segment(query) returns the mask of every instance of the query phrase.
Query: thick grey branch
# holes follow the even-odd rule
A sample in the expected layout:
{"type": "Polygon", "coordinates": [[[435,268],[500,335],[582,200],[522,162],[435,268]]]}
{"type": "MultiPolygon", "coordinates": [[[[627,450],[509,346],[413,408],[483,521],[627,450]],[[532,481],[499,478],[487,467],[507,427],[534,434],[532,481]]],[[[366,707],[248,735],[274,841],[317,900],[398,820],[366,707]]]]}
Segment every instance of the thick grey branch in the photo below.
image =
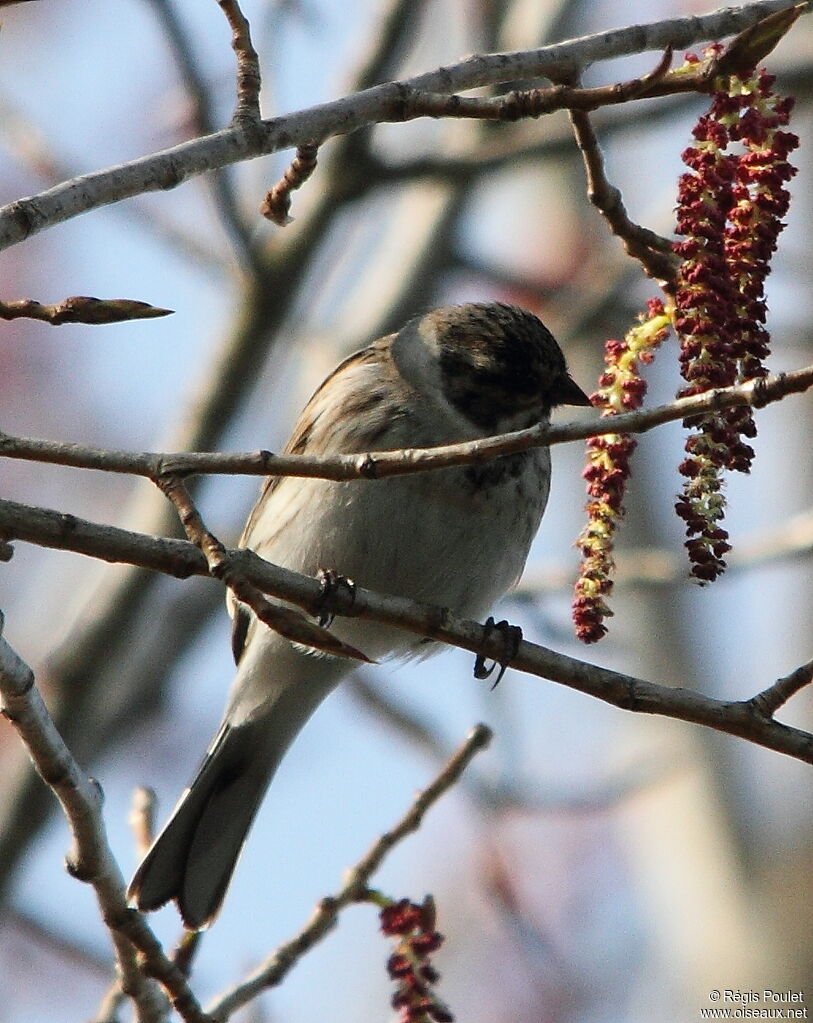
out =
{"type": "Polygon", "coordinates": [[[195,176],[244,160],[342,135],[386,119],[399,107],[405,89],[446,94],[484,86],[543,77],[558,71],[580,69],[597,61],[671,46],[680,49],[711,38],[718,39],[744,30],[769,14],[794,6],[793,0],[764,0],[738,8],[726,8],[701,17],[671,19],[647,25],[632,26],[528,51],[470,56],[461,62],[399,82],[381,84],[350,96],[266,121],[241,121],[219,132],[114,167],[77,177],[32,197],[22,198],[0,209],[0,250],[51,226],[99,207],[150,191],[171,189],[195,176]]]}
{"type": "MultiPolygon", "coordinates": [[[[669,717],[709,727],[813,764],[813,735],[775,721],[751,701],[718,701],[688,689],[663,686],[584,662],[523,640],[507,663],[511,667],[562,684],[623,709],[669,717]]],[[[203,553],[190,542],[152,537],[107,526],[102,526],[53,511],[0,501],[0,535],[108,560],[125,562],[177,576],[210,575],[203,553]]],[[[502,662],[506,661],[502,633],[456,617],[446,609],[379,594],[357,587],[353,599],[339,593],[334,610],[339,615],[368,618],[502,662]]],[[[228,554],[244,577],[264,592],[298,605],[310,613],[318,612],[323,594],[319,581],[271,564],[247,550],[228,550],[228,554]]]]}

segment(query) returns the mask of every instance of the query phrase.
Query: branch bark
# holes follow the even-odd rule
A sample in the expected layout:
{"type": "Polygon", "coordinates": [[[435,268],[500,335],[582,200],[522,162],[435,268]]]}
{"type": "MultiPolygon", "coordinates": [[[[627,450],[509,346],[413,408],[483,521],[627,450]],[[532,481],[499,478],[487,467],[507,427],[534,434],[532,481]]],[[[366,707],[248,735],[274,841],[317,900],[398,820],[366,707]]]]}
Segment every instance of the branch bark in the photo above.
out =
{"type": "Polygon", "coordinates": [[[22,739],[38,773],[60,801],[73,837],[73,846],[66,859],[67,870],[75,877],[89,883],[94,887],[102,915],[109,928],[116,952],[119,984],[133,999],[140,1023],[158,1023],[164,1016],[165,1002],[155,986],[148,981],[139,969],[135,948],[122,932],[121,921],[131,913],[124,900],[124,880],[107,842],[101,812],[101,787],[82,772],[55,727],[35,685],[33,673],[2,637],[3,618],[0,612],[0,698],[3,714],[11,723],[22,739]]]}
{"type": "Polygon", "coordinates": [[[34,196],[20,199],[0,209],[0,250],[52,226],[99,207],[150,191],[173,189],[192,177],[245,160],[342,135],[387,119],[401,104],[405,89],[419,92],[448,94],[473,88],[547,76],[558,71],[576,71],[596,61],[671,47],[680,49],[711,38],[721,38],[742,31],[772,13],[797,6],[792,0],[764,0],[738,8],[726,8],[701,17],[671,19],[647,25],[631,26],[533,50],[472,56],[458,63],[402,81],[381,84],[344,98],[264,121],[244,119],[223,130],[129,162],[72,179],[34,196]]]}
{"type": "MultiPolygon", "coordinates": [[[[813,734],[774,721],[754,700],[726,701],[713,699],[689,689],[668,687],[588,663],[523,640],[508,659],[501,632],[457,617],[446,609],[356,588],[352,597],[339,590],[331,610],[340,615],[367,618],[466,650],[499,663],[566,686],[625,710],[668,717],[709,727],[813,764],[813,734]]],[[[0,503],[0,535],[113,561],[121,561],[180,577],[211,574],[205,556],[192,542],[152,537],[90,522],[57,512],[4,501],[0,503]]],[[[288,601],[315,615],[324,610],[324,594],[320,581],[265,562],[250,550],[227,550],[227,554],[247,580],[267,594],[288,601]]]]}
{"type": "Polygon", "coordinates": [[[265,450],[251,453],[190,452],[157,453],[104,449],[63,442],[16,437],[0,432],[0,456],[79,468],[142,476],[155,480],[170,476],[184,477],[199,474],[279,475],[333,480],[376,479],[475,463],[543,445],[551,446],[609,433],[642,434],[660,425],[737,406],[762,407],[794,393],[802,393],[813,387],[813,365],[684,398],[658,406],[591,421],[572,422],[558,426],[539,426],[476,440],[427,448],[317,456],[293,454],[277,455],[265,450]]]}
{"type": "Polygon", "coordinates": [[[491,733],[485,725],[477,725],[430,785],[417,795],[406,814],[391,830],[382,834],[363,858],[354,866],[338,894],[322,900],[310,922],[293,940],[279,950],[248,979],[217,1000],[205,1013],[190,989],[182,966],[168,959],[141,915],[126,905],[124,880],[108,845],[101,810],[102,799],[100,786],[82,772],[56,729],[34,683],[34,674],[2,637],[3,618],[0,613],[0,709],[20,735],[39,774],[59,799],[75,840],[66,862],[71,875],[93,886],[118,956],[119,984],[106,996],[105,1004],[116,1005],[118,987],[133,999],[138,1023],[158,1023],[165,1018],[166,1001],[149,978],[160,980],[174,1007],[187,1023],[201,1023],[226,1018],[265,988],[279,982],[300,957],[334,926],[341,909],[364,896],[370,878],[393,847],[419,828],[428,809],[454,785],[475,755],[489,744],[491,733]]]}
{"type": "Polygon", "coordinates": [[[369,663],[369,659],[352,646],[337,639],[325,628],[311,622],[296,611],[270,603],[256,587],[251,584],[235,566],[225,547],[207,528],[186,486],[177,476],[163,476],[156,483],[175,507],[188,538],[204,554],[210,574],[225,583],[236,599],[250,607],[261,622],[292,642],[299,643],[330,654],[369,663]]]}

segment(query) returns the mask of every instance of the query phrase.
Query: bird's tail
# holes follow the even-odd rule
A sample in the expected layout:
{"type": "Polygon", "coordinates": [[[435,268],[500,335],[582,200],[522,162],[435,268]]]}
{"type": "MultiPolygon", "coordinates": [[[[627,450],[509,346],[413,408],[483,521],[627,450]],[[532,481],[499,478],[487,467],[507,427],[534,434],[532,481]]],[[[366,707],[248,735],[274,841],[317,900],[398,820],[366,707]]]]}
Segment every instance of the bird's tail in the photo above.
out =
{"type": "Polygon", "coordinates": [[[176,901],[185,926],[193,931],[206,927],[219,911],[246,836],[283,752],[271,759],[261,754],[266,738],[267,722],[260,720],[235,726],[225,723],[218,732],[193,782],[182,796],[168,822],[156,839],[135,873],[128,890],[128,898],[142,911],[154,910],[171,900],[176,901]]]}
{"type": "Polygon", "coordinates": [[[135,873],[127,896],[137,908],[147,912],[175,899],[185,925],[192,931],[206,927],[218,913],[245,840],[265,792],[286,752],[312,713],[348,670],[348,662],[337,658],[313,657],[268,631],[258,633],[242,654],[224,720],[192,782],[135,873]]]}

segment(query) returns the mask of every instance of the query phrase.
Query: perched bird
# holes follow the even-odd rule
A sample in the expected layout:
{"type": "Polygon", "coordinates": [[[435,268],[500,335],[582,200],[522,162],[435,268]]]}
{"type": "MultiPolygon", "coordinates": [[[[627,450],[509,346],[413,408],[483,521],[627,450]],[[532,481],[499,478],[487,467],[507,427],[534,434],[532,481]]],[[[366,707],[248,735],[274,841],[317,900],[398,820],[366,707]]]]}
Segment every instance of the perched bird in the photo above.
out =
{"type": "MultiPolygon", "coordinates": [[[[329,568],[369,589],[449,608],[459,615],[479,619],[519,579],[548,498],[551,454],[544,446],[481,463],[389,478],[341,482],[287,477],[267,479],[240,542],[275,564],[310,575],[329,568]]],[[[548,421],[552,407],[589,404],[589,399],[569,376],[563,353],[547,328],[529,311],[499,303],[475,303],[435,309],[347,358],[328,376],[302,411],[285,452],[317,455],[427,447],[474,439],[548,421]]],[[[353,667],[353,662],[293,644],[259,622],[247,606],[232,603],[233,649],[238,668],[221,725],[196,775],[135,873],[128,895],[138,909],[153,910],[174,898],[188,929],[206,928],[219,910],[250,826],[281,759],[315,708],[353,667]]],[[[333,623],[334,634],[372,658],[426,653],[431,647],[405,631],[361,619],[344,618],[333,623]]]]}

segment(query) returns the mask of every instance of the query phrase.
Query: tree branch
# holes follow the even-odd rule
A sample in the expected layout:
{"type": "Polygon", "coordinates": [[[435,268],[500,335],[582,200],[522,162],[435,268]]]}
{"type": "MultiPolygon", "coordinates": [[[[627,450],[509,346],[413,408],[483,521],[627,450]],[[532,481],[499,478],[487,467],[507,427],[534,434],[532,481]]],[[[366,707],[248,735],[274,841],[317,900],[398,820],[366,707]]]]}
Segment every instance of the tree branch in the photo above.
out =
{"type": "Polygon", "coordinates": [[[364,857],[348,872],[341,888],[335,895],[322,899],[308,922],[294,938],[280,947],[245,980],[220,996],[207,1007],[207,1013],[218,1019],[228,1017],[263,991],[280,983],[291,969],[336,923],[341,909],[364,897],[371,877],[378,869],[389,852],[402,840],[419,829],[426,812],[447,791],[455,784],[476,754],[487,747],[492,737],[491,730],[480,723],[472,729],[465,740],[431,784],[417,795],[407,812],[391,830],[381,835],[364,857]]]}
{"type": "Polygon", "coordinates": [[[164,1003],[155,986],[148,982],[138,968],[134,947],[122,931],[120,921],[130,913],[124,900],[124,880],[107,843],[101,813],[101,789],[80,770],[56,729],[34,683],[34,674],[2,637],[3,618],[0,612],[0,696],[3,714],[19,733],[38,772],[60,801],[72,832],[73,846],[66,859],[66,867],[72,875],[93,885],[102,915],[110,930],[117,957],[117,969],[121,986],[133,999],[140,1021],[157,1023],[163,1017],[164,1003]]]}
{"type": "Polygon", "coordinates": [[[225,583],[236,599],[252,609],[261,622],[292,642],[302,644],[336,656],[348,658],[370,663],[364,654],[333,636],[328,630],[309,621],[298,612],[270,603],[258,589],[250,583],[235,565],[224,545],[208,530],[184,483],[177,476],[164,476],[157,479],[157,485],[174,505],[188,538],[204,555],[211,575],[225,583]]]}
{"type": "Polygon", "coordinates": [[[251,41],[248,21],[240,8],[238,0],[216,0],[226,17],[232,32],[232,45],[237,61],[237,103],[232,123],[247,126],[256,125],[261,119],[260,106],[261,77],[258,56],[251,41]]]}
{"type": "MultiPolygon", "coordinates": [[[[606,669],[523,640],[507,660],[502,632],[454,616],[448,609],[375,593],[357,586],[352,596],[338,590],[331,610],[340,615],[367,618],[463,649],[579,691],[626,710],[669,717],[709,727],[813,764],[813,735],[775,721],[751,701],[721,701],[687,689],[664,686],[606,669]]],[[[152,537],[90,522],[57,512],[0,500],[0,535],[108,560],[125,562],[180,577],[211,574],[204,555],[191,542],[152,537]]],[[[268,595],[293,603],[314,615],[322,611],[325,596],[319,581],[266,562],[250,550],[227,550],[243,576],[268,595]]]]}
{"type": "MultiPolygon", "coordinates": [[[[201,72],[202,62],[175,8],[174,0],[145,0],[153,9],[161,27],[191,104],[191,124],[196,135],[208,135],[216,130],[213,96],[201,72]]],[[[241,213],[233,181],[226,169],[212,176],[210,183],[215,209],[238,257],[250,268],[255,263],[250,230],[241,213]]]]}
{"type": "MultiPolygon", "coordinates": [[[[404,89],[443,94],[548,75],[563,70],[577,70],[597,61],[671,46],[677,49],[711,38],[721,38],[742,31],[772,13],[796,6],[792,0],[765,0],[736,9],[728,8],[700,17],[672,19],[646,25],[632,26],[534,50],[471,56],[458,63],[399,82],[384,83],[344,98],[266,121],[240,121],[223,130],[117,166],[83,175],[34,196],[17,200],[0,209],[0,250],[52,226],[96,208],[150,191],[173,189],[192,177],[241,161],[341,135],[386,119],[401,104],[404,89]]],[[[249,86],[247,48],[234,45],[244,61],[241,98],[246,100],[244,111],[251,111],[253,85],[249,86]]]]}
{"type": "Polygon", "coordinates": [[[290,213],[291,193],[302,186],[316,170],[318,147],[312,144],[307,144],[298,147],[295,158],[286,170],[281,178],[268,192],[259,209],[262,216],[279,226],[286,226],[294,220],[290,213]]]}
{"type": "Polygon", "coordinates": [[[267,451],[237,454],[214,452],[170,453],[133,452],[90,447],[76,444],[10,436],[0,432],[0,456],[73,467],[142,476],[155,480],[171,475],[182,477],[199,474],[277,475],[334,480],[377,479],[474,463],[544,445],[556,445],[609,433],[644,433],[660,425],[737,406],[760,407],[813,387],[813,365],[686,397],[663,405],[590,421],[573,422],[557,426],[537,426],[505,434],[436,447],[317,456],[290,454],[277,455],[267,451]]]}
{"type": "Polygon", "coordinates": [[[571,109],[569,115],[575,139],[582,156],[586,173],[588,198],[604,217],[612,233],[621,240],[628,255],[640,262],[645,273],[659,282],[670,294],[673,289],[675,276],[680,260],[672,250],[670,241],[632,221],[627,212],[620,189],[612,185],[607,178],[604,161],[600,146],[587,110],[571,109]]]}
{"type": "Polygon", "coordinates": [[[93,886],[103,919],[109,930],[116,950],[121,987],[133,1000],[141,1023],[157,1023],[165,1017],[166,1003],[155,986],[145,978],[156,978],[168,993],[174,1007],[187,1023],[209,1023],[187,982],[182,970],[167,957],[142,915],[127,905],[124,879],[108,845],[101,810],[102,796],[100,786],[82,772],[56,728],[34,683],[34,674],[2,637],[3,618],[0,613],[0,698],[3,714],[18,732],[39,774],[59,799],[73,836],[73,845],[66,859],[67,868],[72,876],[93,886]]]}
{"type": "Polygon", "coordinates": [[[142,301],[127,299],[101,299],[85,296],[71,296],[54,305],[44,305],[32,299],[24,299],[4,302],[0,300],[0,319],[5,320],[28,318],[43,321],[55,325],[67,323],[108,324],[138,319],[162,317],[171,314],[173,310],[156,307],[142,301]]]}
{"type": "Polygon", "coordinates": [[[784,677],[779,679],[772,685],[752,698],[750,702],[760,714],[770,718],[795,694],[813,682],[813,659],[784,677]]]}

